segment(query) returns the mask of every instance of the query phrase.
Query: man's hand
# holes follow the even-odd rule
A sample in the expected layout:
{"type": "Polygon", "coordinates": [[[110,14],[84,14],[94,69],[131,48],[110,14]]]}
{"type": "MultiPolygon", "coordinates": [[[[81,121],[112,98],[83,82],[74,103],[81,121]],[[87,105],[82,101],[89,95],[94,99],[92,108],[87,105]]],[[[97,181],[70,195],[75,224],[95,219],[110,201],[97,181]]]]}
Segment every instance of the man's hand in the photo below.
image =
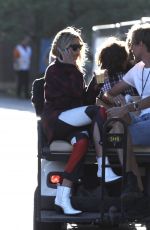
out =
{"type": "Polygon", "coordinates": [[[128,111],[127,106],[124,106],[120,107],[113,107],[109,109],[107,109],[107,112],[106,110],[108,118],[111,118],[116,117],[123,118],[127,113],[128,115],[128,111]]]}
{"type": "Polygon", "coordinates": [[[113,97],[107,92],[105,92],[103,96],[99,98],[102,100],[102,101],[112,107],[117,106],[124,106],[126,104],[124,96],[122,95],[121,94],[115,97],[113,97]]]}
{"type": "Polygon", "coordinates": [[[124,106],[126,104],[125,97],[124,96],[120,94],[121,95],[119,95],[115,97],[113,97],[114,102],[116,106],[124,106]]]}

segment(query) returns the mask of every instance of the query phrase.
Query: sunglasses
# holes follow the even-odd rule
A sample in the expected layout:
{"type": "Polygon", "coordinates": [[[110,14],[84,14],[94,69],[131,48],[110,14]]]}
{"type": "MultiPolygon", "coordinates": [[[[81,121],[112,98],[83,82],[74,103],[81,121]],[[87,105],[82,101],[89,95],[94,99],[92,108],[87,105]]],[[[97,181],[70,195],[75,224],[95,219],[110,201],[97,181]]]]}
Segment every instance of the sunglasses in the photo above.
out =
{"type": "Polygon", "coordinates": [[[79,44],[72,44],[68,47],[71,47],[73,51],[77,51],[79,49],[80,51],[83,45],[79,44]]]}

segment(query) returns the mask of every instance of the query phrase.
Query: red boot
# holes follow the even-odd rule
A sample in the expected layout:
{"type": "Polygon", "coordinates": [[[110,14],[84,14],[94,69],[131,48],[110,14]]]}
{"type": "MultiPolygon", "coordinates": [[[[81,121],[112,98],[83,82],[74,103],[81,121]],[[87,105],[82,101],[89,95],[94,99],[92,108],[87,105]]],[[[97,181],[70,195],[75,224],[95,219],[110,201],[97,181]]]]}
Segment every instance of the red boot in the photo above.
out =
{"type": "Polygon", "coordinates": [[[78,163],[83,157],[86,153],[87,153],[88,149],[89,140],[85,138],[84,139],[80,139],[78,142],[73,145],[73,149],[69,159],[65,168],[65,172],[70,173],[74,170],[75,167],[78,163]]]}

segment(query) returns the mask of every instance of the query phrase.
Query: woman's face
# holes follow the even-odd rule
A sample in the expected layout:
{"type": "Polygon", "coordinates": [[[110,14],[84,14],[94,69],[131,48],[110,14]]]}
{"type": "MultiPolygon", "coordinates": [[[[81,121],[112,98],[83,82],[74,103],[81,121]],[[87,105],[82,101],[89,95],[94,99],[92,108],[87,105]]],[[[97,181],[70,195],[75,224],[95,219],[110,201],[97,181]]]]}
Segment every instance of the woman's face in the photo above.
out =
{"type": "Polygon", "coordinates": [[[73,58],[75,60],[77,60],[80,55],[80,51],[81,51],[83,45],[80,40],[79,38],[74,38],[70,44],[67,48],[70,48],[72,52],[73,58]]]}

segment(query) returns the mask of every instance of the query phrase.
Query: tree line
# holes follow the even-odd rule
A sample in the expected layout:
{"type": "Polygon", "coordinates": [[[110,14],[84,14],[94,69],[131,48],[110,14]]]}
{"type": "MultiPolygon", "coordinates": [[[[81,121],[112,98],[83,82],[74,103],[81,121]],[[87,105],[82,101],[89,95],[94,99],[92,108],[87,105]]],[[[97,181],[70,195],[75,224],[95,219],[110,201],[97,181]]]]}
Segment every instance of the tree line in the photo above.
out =
{"type": "Polygon", "coordinates": [[[150,2],[149,0],[82,0],[17,0],[0,0],[0,39],[12,40],[17,41],[24,34],[31,34],[37,39],[44,37],[52,37],[59,30],[67,26],[72,25],[77,27],[82,28],[86,36],[87,41],[90,42],[91,36],[91,29],[93,25],[102,24],[106,24],[115,23],[119,21],[135,20],[140,18],[144,16],[149,16],[150,2]]]}
{"type": "Polygon", "coordinates": [[[38,74],[40,50],[40,42],[42,38],[48,38],[52,39],[57,32],[67,26],[74,26],[82,29],[85,42],[91,47],[92,43],[92,25],[109,24],[124,21],[139,19],[144,16],[149,16],[150,2],[149,0],[0,0],[0,82],[14,81],[15,77],[13,73],[12,62],[12,50],[15,44],[16,44],[22,39],[24,35],[31,35],[33,39],[33,52],[32,77],[35,78],[38,74]]]}

